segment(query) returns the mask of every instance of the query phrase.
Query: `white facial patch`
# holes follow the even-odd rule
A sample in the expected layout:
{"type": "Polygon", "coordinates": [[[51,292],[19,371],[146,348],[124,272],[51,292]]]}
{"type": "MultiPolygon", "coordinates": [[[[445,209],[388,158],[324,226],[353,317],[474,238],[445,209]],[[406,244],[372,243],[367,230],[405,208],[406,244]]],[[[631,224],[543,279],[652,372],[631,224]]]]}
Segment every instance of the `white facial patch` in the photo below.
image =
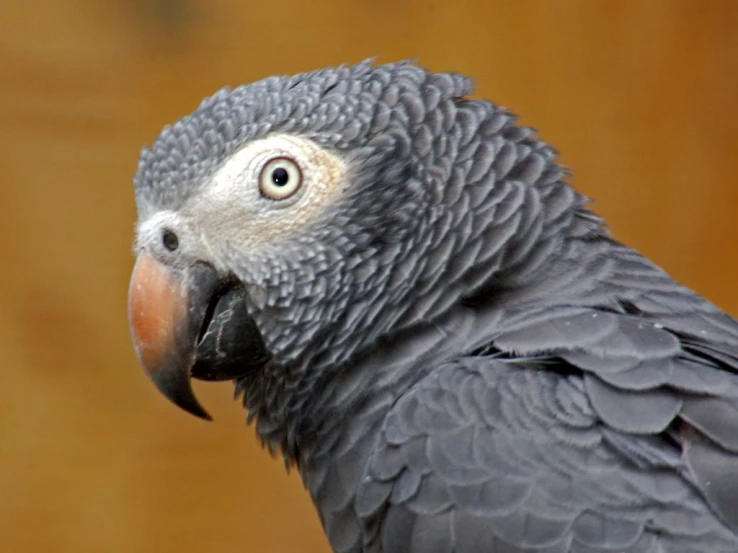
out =
{"type": "Polygon", "coordinates": [[[290,135],[273,135],[249,143],[232,155],[201,192],[189,200],[181,211],[182,215],[194,223],[202,234],[200,238],[210,245],[230,243],[244,248],[257,249],[303,231],[306,226],[317,219],[345,188],[347,167],[343,160],[308,139],[290,135]],[[266,195],[260,187],[261,179],[271,177],[263,173],[281,165],[273,161],[280,158],[287,159],[290,168],[296,166],[299,172],[277,173],[275,178],[301,178],[298,188],[286,198],[278,199],[266,195]]]}

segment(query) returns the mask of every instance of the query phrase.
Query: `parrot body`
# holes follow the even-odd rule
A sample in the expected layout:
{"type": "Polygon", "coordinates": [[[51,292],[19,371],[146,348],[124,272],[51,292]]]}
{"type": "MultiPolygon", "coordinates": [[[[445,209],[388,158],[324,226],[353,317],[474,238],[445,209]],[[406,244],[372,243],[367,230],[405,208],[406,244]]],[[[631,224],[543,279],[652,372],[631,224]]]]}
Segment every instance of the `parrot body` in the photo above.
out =
{"type": "Polygon", "coordinates": [[[376,66],[367,63],[273,78],[214,94],[189,116],[166,128],[153,146],[143,151],[135,181],[139,216],[129,306],[132,333],[139,357],[157,386],[177,404],[198,415],[207,416],[189,389],[189,377],[233,381],[264,445],[298,468],[335,551],[344,553],[637,553],[738,552],[738,353],[738,323],[633,250],[614,240],[583,198],[568,185],[554,150],[493,103],[469,99],[471,81],[455,73],[430,73],[409,62],[376,66]]]}

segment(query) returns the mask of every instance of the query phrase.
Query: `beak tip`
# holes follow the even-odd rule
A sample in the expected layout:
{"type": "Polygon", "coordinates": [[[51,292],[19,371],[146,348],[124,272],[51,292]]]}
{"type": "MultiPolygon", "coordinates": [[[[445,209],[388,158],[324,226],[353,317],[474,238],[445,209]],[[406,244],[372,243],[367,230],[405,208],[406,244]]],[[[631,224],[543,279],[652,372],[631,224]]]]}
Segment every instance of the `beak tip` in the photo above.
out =
{"type": "Polygon", "coordinates": [[[164,373],[150,374],[151,379],[154,383],[157,389],[171,402],[185,411],[201,419],[209,421],[213,420],[209,413],[204,409],[195,396],[192,390],[189,377],[181,373],[164,373]],[[179,374],[185,378],[178,378],[179,374]]]}
{"type": "Polygon", "coordinates": [[[196,401],[195,405],[190,405],[190,408],[179,405],[191,414],[205,421],[212,422],[213,420],[212,416],[198,403],[196,401]]]}
{"type": "Polygon", "coordinates": [[[193,415],[203,420],[208,422],[212,422],[213,420],[212,416],[211,416],[203,409],[199,412],[191,412],[193,415]]]}

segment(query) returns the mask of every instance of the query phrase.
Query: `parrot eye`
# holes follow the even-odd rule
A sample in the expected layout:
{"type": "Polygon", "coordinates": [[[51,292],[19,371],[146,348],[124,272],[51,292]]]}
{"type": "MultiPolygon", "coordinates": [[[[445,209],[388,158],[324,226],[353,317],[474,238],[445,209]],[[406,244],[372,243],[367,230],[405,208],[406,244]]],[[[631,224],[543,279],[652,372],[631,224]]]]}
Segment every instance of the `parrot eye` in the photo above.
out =
{"type": "Polygon", "coordinates": [[[284,157],[278,157],[270,160],[265,164],[260,173],[259,180],[259,185],[261,194],[266,197],[275,200],[283,200],[293,195],[300,187],[302,183],[302,174],[300,168],[292,159],[284,157]]]}
{"type": "Polygon", "coordinates": [[[166,228],[162,235],[162,241],[164,246],[168,251],[172,252],[177,249],[179,244],[177,235],[172,231],[166,228]]]}

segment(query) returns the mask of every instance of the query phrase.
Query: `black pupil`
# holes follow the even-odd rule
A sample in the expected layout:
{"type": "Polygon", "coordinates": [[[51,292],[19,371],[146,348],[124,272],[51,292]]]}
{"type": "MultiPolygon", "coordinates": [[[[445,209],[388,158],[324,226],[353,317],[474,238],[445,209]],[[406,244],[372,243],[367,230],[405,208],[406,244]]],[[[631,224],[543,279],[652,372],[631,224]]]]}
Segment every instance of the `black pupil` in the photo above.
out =
{"type": "Polygon", "coordinates": [[[277,167],[279,168],[274,169],[272,173],[272,180],[274,184],[281,187],[287,184],[289,179],[289,175],[286,169],[281,167],[277,167]]]}
{"type": "Polygon", "coordinates": [[[166,229],[163,234],[163,243],[166,249],[170,251],[175,251],[178,247],[178,237],[173,231],[166,229]]]}

